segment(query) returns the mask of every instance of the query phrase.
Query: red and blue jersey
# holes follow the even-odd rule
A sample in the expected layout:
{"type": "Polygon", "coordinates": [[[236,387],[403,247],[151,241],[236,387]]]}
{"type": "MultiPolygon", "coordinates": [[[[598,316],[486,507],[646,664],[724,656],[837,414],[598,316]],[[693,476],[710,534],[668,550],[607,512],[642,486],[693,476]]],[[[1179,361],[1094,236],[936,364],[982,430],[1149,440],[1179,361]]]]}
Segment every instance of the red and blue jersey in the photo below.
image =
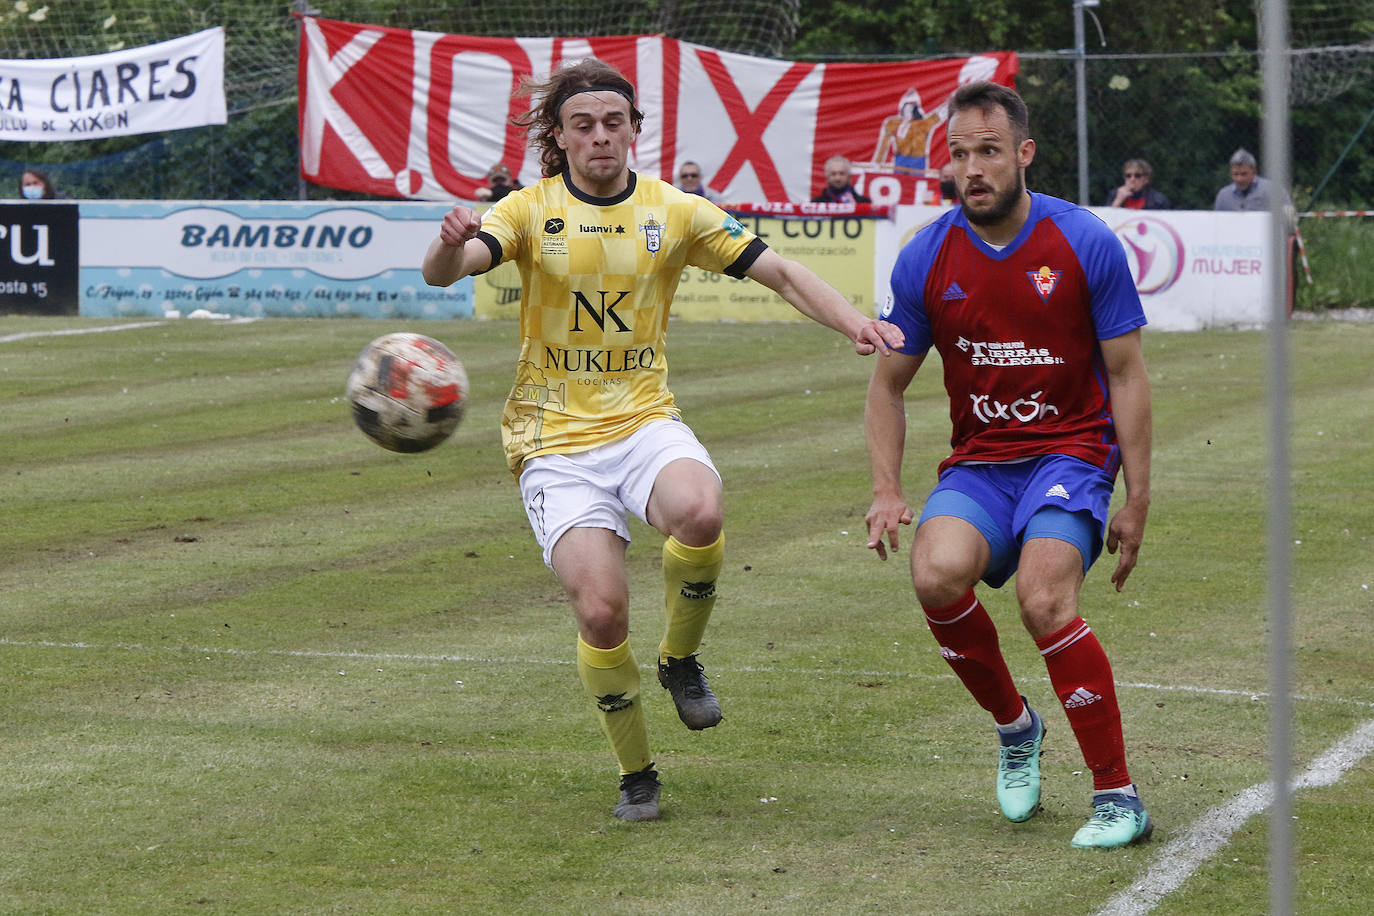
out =
{"type": "Polygon", "coordinates": [[[1085,460],[1114,476],[1120,464],[1105,366],[1099,342],[1125,334],[1147,323],[1121,243],[1098,217],[1072,203],[1033,193],[1029,217],[1018,236],[1001,251],[989,246],[973,232],[960,208],[951,209],[917,235],[900,253],[891,278],[892,298],[881,317],[901,327],[907,338],[902,352],[918,356],[934,346],[941,356],[952,421],[952,454],[940,464],[940,472],[959,462],[1007,462],[1054,453],[1085,460]]]}

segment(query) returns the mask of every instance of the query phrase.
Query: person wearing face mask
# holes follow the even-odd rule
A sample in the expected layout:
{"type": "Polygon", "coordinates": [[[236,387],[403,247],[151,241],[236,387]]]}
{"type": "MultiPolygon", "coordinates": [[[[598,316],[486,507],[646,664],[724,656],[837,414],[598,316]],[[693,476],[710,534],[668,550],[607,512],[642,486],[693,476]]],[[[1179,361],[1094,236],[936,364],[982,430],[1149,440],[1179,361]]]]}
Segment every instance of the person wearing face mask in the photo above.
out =
{"type": "Polygon", "coordinates": [[[46,173],[35,169],[28,169],[23,172],[19,184],[20,196],[27,200],[37,200],[66,199],[68,195],[58,191],[46,173]]]}
{"type": "Polygon", "coordinates": [[[494,203],[502,199],[513,191],[521,188],[522,184],[513,178],[510,168],[503,163],[498,163],[489,170],[488,176],[488,186],[478,188],[475,194],[477,200],[488,201],[494,203]]]}
{"type": "Polygon", "coordinates": [[[941,167],[939,176],[940,202],[945,203],[958,202],[957,191],[954,169],[952,162],[947,162],[941,167]]]}

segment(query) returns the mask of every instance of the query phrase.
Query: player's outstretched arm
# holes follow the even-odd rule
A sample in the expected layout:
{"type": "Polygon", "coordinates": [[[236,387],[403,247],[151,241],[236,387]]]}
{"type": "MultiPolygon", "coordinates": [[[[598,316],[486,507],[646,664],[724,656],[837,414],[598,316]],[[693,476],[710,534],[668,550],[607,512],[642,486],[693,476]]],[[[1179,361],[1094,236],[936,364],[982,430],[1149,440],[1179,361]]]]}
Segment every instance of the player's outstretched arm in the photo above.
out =
{"type": "Polygon", "coordinates": [[[766,249],[745,272],[747,276],[772,290],[804,315],[847,336],[855,342],[856,352],[863,356],[878,352],[890,356],[891,349],[903,347],[905,340],[903,332],[895,325],[864,316],[837,291],[809,269],[797,262],[783,258],[771,249],[766,249]]]}
{"type": "Polygon", "coordinates": [[[906,429],[904,393],[924,359],[924,354],[913,356],[897,353],[890,359],[880,360],[875,364],[865,403],[865,432],[873,475],[873,502],[865,517],[868,534],[867,546],[876,551],[880,559],[887,560],[887,550],[897,551],[899,545],[898,526],[912,524],[914,513],[904,497],[901,485],[901,469],[906,429]]]}
{"type": "Polygon", "coordinates": [[[1137,329],[1122,336],[1100,342],[1107,370],[1113,417],[1121,454],[1122,472],[1126,490],[1126,499],[1109,524],[1105,543],[1109,553],[1121,552],[1111,579],[1117,591],[1121,590],[1137,562],[1150,502],[1150,477],[1152,426],[1150,385],[1141,350],[1141,331],[1137,329]]]}
{"type": "Polygon", "coordinates": [[[430,245],[422,263],[422,276],[430,286],[445,287],[472,273],[490,267],[491,253],[486,244],[475,238],[481,226],[481,216],[471,209],[460,205],[454,207],[443,219],[438,236],[430,245]]]}

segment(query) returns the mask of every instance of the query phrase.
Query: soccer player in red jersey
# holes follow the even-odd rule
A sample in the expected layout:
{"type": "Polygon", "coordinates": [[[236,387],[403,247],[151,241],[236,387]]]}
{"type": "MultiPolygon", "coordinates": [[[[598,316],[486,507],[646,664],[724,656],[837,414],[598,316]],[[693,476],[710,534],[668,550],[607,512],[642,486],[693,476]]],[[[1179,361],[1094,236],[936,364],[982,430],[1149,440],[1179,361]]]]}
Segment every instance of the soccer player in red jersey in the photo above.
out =
{"type": "Polygon", "coordinates": [[[998,588],[1014,574],[1021,621],[1034,639],[1093,779],[1092,818],[1072,837],[1074,847],[1116,848],[1148,838],[1153,827],[1128,772],[1119,710],[1109,658],[1077,608],[1084,576],[1104,546],[1121,555],[1110,579],[1119,592],[1135,566],[1148,510],[1151,428],[1150,388],[1140,345],[1145,316],[1121,244],[1098,217],[1068,202],[1026,191],[1025,172],[1035,154],[1026,105],[1012,89],[980,81],[960,87],[949,103],[948,140],[960,204],[922,231],[900,252],[882,317],[905,331],[905,346],[875,367],[866,402],[866,430],[874,480],[874,499],[867,516],[869,546],[882,558],[898,546],[898,526],[914,521],[899,480],[905,435],[904,394],[932,345],[940,354],[950,405],[953,448],[919,517],[909,560],[915,592],[943,656],[978,703],[992,715],[1001,743],[996,790],[1004,817],[1019,823],[1039,810],[1041,745],[1046,725],[1018,691],[1001,653],[996,627],[973,591],[979,580],[998,588]],[[1108,524],[1108,509],[1118,468],[1126,485],[1126,500],[1108,524]]]}

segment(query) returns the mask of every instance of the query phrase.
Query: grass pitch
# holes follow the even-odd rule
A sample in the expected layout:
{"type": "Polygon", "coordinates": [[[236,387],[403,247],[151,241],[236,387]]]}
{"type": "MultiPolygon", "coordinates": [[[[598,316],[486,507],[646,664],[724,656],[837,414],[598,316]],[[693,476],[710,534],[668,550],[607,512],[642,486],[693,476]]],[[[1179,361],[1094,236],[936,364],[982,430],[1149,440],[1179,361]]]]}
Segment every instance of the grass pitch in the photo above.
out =
{"type": "MultiPolygon", "coordinates": [[[[1267,775],[1264,335],[1253,333],[1146,334],[1155,398],[1154,502],[1141,561],[1122,595],[1111,590],[1107,556],[1086,581],[1082,609],[1114,660],[1133,774],[1159,827],[1150,845],[1100,855],[1068,848],[1086,815],[1090,780],[1009,594],[982,588],[1017,680],[1048,720],[1044,810],[1025,825],[1004,823],[993,799],[994,742],[989,723],[941,661],[912,596],[904,553],[883,565],[863,545],[870,486],[860,413],[869,366],[838,336],[810,325],[672,325],[669,350],[674,392],[726,478],[727,562],[703,657],[727,714],[721,727],[689,734],[647,670],[645,710],[666,789],[659,823],[615,822],[616,767],[575,678],[572,618],[535,545],[500,451],[498,421],[516,355],[516,326],[502,321],[425,324],[462,357],[474,387],[472,407],[452,440],[422,456],[384,453],[352,427],[341,390],[355,354],[394,326],[376,321],[171,322],[96,334],[86,319],[0,318],[0,708],[4,710],[0,776],[0,911],[20,913],[802,913],[1095,914],[1159,871],[1159,851],[1267,775]]],[[[1296,772],[1374,716],[1374,503],[1368,496],[1374,433],[1374,326],[1302,321],[1292,326],[1296,772]]],[[[1366,826],[1374,815],[1374,772],[1363,757],[1333,785],[1296,796],[1299,913],[1356,914],[1374,894],[1366,826]]],[[[1153,909],[1159,914],[1233,914],[1267,909],[1267,820],[1257,816],[1153,909]]],[[[935,365],[925,367],[908,397],[907,498],[920,505],[948,443],[946,400],[935,365]]],[[[631,551],[633,644],[643,665],[662,632],[658,535],[640,524],[631,551]]]]}

